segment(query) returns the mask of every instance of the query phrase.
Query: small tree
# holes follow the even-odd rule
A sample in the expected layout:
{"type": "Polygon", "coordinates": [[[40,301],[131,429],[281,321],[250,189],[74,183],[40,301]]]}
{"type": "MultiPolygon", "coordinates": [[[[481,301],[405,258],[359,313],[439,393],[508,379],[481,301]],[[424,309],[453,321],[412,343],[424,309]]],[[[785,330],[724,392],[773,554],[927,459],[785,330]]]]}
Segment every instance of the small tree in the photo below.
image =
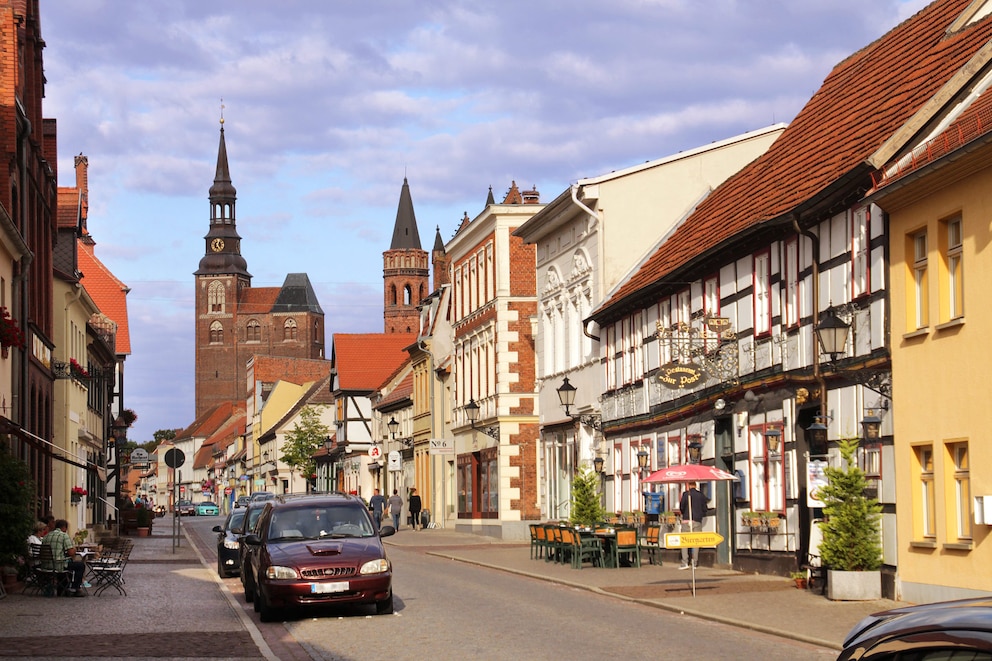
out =
{"type": "Polygon", "coordinates": [[[591,470],[585,464],[573,478],[571,494],[570,522],[575,525],[592,526],[604,519],[605,510],[601,504],[600,496],[598,489],[600,478],[598,474],[591,470]]]}
{"type": "Polygon", "coordinates": [[[824,471],[829,483],[818,491],[817,498],[824,503],[825,521],[820,523],[822,534],[820,553],[823,565],[829,569],[843,571],[872,571],[880,568],[882,560],[881,554],[880,521],[881,506],[876,499],[865,496],[867,481],[864,473],[857,464],[856,457],[858,438],[840,440],[840,451],[845,467],[841,468],[829,467],[824,471]]]}
{"type": "Polygon", "coordinates": [[[27,537],[31,534],[35,520],[31,510],[32,506],[34,488],[30,476],[30,470],[25,464],[9,452],[6,443],[0,441],[0,565],[16,562],[16,558],[23,556],[27,551],[27,537]]]}
{"type": "Polygon", "coordinates": [[[286,434],[280,459],[294,471],[308,477],[316,471],[316,463],[313,456],[315,452],[322,447],[325,439],[329,434],[329,428],[320,421],[320,413],[324,407],[305,406],[300,412],[299,418],[291,431],[286,434]]]}

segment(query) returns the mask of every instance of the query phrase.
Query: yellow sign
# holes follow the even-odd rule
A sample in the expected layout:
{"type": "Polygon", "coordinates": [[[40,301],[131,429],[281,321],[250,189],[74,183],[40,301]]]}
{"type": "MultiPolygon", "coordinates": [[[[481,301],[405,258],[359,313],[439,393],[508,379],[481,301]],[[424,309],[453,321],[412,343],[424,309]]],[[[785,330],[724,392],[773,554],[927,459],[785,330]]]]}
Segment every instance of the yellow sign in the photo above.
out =
{"type": "Polygon", "coordinates": [[[724,537],[718,533],[714,532],[686,532],[682,533],[665,533],[665,548],[682,548],[711,547],[716,546],[724,541],[724,537]]]}

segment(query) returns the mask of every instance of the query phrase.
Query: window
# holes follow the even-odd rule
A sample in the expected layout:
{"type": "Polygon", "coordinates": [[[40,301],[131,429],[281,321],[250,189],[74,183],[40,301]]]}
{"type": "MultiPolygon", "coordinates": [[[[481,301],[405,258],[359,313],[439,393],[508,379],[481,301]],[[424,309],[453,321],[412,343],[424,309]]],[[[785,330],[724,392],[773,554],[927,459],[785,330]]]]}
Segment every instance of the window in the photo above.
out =
{"type": "Polygon", "coordinates": [[[972,537],[972,499],[970,485],[970,470],[968,452],[968,444],[964,442],[947,444],[948,455],[953,471],[952,477],[954,512],[953,522],[954,528],[949,531],[949,538],[956,538],[963,541],[970,541],[972,537]]]}
{"type": "Polygon", "coordinates": [[[914,330],[925,328],[928,324],[928,282],[927,273],[928,249],[927,234],[925,230],[910,236],[911,252],[913,256],[913,299],[909,309],[909,329],[914,330]]]}
{"type": "Polygon", "coordinates": [[[212,344],[218,344],[223,343],[223,326],[219,321],[215,321],[210,325],[209,334],[209,342],[212,344]]]}
{"type": "Polygon", "coordinates": [[[795,237],[785,241],[783,258],[784,262],[785,294],[784,305],[784,317],[783,322],[786,327],[797,327],[800,321],[799,296],[799,239],[795,237]]]}
{"type": "Polygon", "coordinates": [[[935,512],[936,508],[934,480],[933,453],[931,446],[920,446],[914,448],[916,463],[915,468],[918,474],[919,506],[916,510],[917,516],[917,526],[914,526],[922,537],[932,539],[936,536],[935,512]]]}
{"type": "Polygon", "coordinates": [[[870,211],[866,206],[852,210],[852,241],[851,248],[852,270],[851,293],[852,300],[868,294],[870,285],[869,278],[870,250],[870,211]]]}
{"type": "Polygon", "coordinates": [[[781,450],[785,441],[783,436],[778,437],[779,448],[774,451],[769,451],[765,433],[772,425],[760,424],[749,427],[749,443],[751,506],[752,510],[784,511],[785,507],[784,497],[785,483],[783,458],[784,454],[781,450]]]}
{"type": "MultiPolygon", "coordinates": [[[[706,319],[720,316],[720,303],[718,279],[716,275],[703,279],[703,312],[706,319]]],[[[703,329],[704,345],[707,352],[714,351],[719,348],[719,334],[712,331],[704,324],[703,329]]]]}
{"type": "Polygon", "coordinates": [[[208,308],[210,313],[223,313],[225,310],[225,293],[224,286],[220,281],[215,281],[210,283],[208,290],[208,308]]]}
{"type": "Polygon", "coordinates": [[[963,274],[962,251],[962,234],[961,219],[957,218],[943,223],[945,231],[946,246],[945,250],[946,282],[946,320],[958,319],[963,316],[963,274]]]}
{"type": "Polygon", "coordinates": [[[754,304],[754,333],[755,337],[769,334],[771,330],[771,306],[770,283],[770,251],[764,251],[755,255],[753,263],[754,267],[754,294],[753,298],[754,304]]]}
{"type": "Polygon", "coordinates": [[[261,327],[258,321],[254,319],[248,321],[246,328],[246,342],[261,342],[261,327]]]}
{"type": "Polygon", "coordinates": [[[284,324],[284,341],[295,341],[297,338],[297,325],[294,319],[289,318],[284,324]]]}

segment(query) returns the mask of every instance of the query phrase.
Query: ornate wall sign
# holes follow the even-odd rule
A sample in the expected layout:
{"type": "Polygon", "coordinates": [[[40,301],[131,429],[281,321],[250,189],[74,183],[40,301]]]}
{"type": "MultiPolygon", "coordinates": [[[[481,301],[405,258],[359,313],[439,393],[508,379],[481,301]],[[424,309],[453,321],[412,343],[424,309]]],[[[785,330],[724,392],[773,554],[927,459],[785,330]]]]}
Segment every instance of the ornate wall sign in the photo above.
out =
{"type": "Polygon", "coordinates": [[[686,364],[669,363],[661,367],[658,374],[658,379],[662,384],[671,389],[684,389],[695,385],[705,377],[705,372],[694,365],[686,364]]]}

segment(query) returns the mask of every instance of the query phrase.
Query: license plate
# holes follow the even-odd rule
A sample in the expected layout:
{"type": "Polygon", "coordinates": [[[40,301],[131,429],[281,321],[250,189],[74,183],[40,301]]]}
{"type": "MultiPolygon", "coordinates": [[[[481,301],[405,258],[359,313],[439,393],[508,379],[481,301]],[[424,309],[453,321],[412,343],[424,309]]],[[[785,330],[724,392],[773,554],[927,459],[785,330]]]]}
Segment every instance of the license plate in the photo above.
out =
{"type": "Polygon", "coordinates": [[[349,587],[349,582],[331,582],[329,583],[311,583],[311,593],[316,594],[335,593],[348,591],[349,587]]]}

